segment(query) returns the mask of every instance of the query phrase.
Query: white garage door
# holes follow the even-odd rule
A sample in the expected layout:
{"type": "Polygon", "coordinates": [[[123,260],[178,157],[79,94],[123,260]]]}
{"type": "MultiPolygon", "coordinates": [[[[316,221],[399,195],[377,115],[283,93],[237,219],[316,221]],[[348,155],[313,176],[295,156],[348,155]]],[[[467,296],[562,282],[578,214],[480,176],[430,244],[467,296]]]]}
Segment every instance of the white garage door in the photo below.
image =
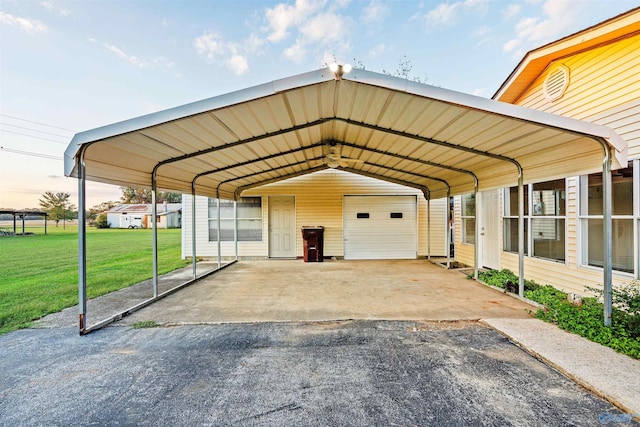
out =
{"type": "Polygon", "coordinates": [[[415,196],[345,196],[343,206],[344,246],[344,259],[415,259],[417,252],[417,231],[416,210],[417,202],[415,196]]]}

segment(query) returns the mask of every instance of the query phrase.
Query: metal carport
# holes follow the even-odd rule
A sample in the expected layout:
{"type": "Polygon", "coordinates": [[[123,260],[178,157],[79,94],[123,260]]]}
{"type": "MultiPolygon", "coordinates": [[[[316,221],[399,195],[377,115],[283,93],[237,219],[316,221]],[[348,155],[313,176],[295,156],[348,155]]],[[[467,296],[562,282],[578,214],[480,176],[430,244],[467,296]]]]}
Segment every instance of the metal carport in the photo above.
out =
{"type": "MultiPolygon", "coordinates": [[[[611,249],[611,171],[627,164],[627,144],[615,132],[606,127],[359,69],[344,74],[342,66],[334,73],[328,68],[291,77],[76,134],[65,151],[65,175],[77,177],[79,184],[79,213],[85,213],[85,180],[114,184],[152,187],[154,198],[157,188],[236,201],[245,189],[327,168],[325,156],[337,150],[340,156],[361,160],[344,170],[421,189],[427,200],[515,185],[519,185],[519,260],[520,296],[523,292],[524,247],[523,184],[602,171],[604,192],[605,294],[610,295],[612,274],[611,249]]],[[[86,326],[86,259],[84,218],[79,219],[79,271],[80,333],[90,331],[86,326]]],[[[157,234],[154,221],[153,268],[154,298],[157,298],[157,234]]],[[[605,306],[605,322],[610,322],[610,298],[605,306]]]]}

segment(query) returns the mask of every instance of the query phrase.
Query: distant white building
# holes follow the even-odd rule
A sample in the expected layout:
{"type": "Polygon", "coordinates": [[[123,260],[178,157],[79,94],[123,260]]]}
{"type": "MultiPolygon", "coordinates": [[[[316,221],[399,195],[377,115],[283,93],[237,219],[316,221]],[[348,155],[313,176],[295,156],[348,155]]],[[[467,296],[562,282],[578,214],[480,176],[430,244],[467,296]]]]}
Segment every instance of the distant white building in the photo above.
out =
{"type": "MultiPolygon", "coordinates": [[[[107,211],[107,221],[111,228],[152,228],[152,204],[121,204],[107,211]]],[[[157,204],[157,215],[156,219],[158,228],[181,228],[182,203],[164,203],[162,204],[157,204]]]]}

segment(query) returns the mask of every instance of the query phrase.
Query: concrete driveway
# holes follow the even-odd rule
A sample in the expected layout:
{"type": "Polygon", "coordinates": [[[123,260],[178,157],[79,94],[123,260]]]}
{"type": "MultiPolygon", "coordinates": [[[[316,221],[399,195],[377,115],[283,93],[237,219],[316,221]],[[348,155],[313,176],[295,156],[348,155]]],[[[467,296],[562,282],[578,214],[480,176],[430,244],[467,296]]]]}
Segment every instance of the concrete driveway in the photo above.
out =
{"type": "Polygon", "coordinates": [[[532,306],[468,279],[461,272],[444,269],[425,260],[397,261],[331,261],[320,263],[305,263],[299,260],[241,261],[218,273],[188,287],[125,318],[122,322],[127,325],[137,321],[154,321],[160,324],[185,324],[280,321],[319,321],[353,319],[414,320],[449,321],[454,320],[478,320],[484,318],[527,318],[532,306]]]}

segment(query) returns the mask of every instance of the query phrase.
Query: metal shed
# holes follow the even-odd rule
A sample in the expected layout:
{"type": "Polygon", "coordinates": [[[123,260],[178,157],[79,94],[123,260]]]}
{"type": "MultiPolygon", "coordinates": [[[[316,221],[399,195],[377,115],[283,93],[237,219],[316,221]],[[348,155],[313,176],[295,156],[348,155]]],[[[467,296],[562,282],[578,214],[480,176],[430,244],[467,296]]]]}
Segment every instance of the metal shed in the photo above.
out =
{"type": "MultiPolygon", "coordinates": [[[[627,164],[627,143],[606,127],[359,69],[346,73],[346,67],[333,66],[76,134],[65,152],[65,175],[79,178],[79,213],[85,210],[85,179],[114,184],[152,187],[154,196],[157,188],[236,201],[246,189],[331,167],[421,189],[427,200],[497,188],[519,185],[520,291],[522,296],[524,263],[523,184],[603,171],[605,200],[604,204],[605,290],[611,286],[611,170],[627,164]],[[358,160],[345,166],[333,161],[337,157],[358,160]]],[[[79,219],[79,263],[80,331],[86,331],[86,265],[84,220],[79,219]]],[[[154,283],[157,283],[156,236],[154,231],[154,283]]],[[[604,321],[610,320],[610,305],[604,321]]]]}

